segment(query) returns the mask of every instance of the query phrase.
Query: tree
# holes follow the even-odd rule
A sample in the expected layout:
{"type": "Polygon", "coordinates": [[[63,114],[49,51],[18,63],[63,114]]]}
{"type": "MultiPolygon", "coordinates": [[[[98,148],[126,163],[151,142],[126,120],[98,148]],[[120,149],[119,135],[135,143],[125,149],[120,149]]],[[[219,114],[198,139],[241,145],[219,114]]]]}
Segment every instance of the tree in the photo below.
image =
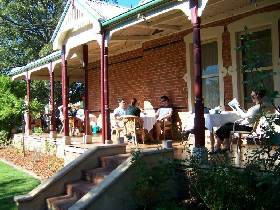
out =
{"type": "MultiPolygon", "coordinates": [[[[0,74],[7,73],[12,68],[18,66],[23,66],[30,62],[48,54],[52,51],[52,46],[50,42],[53,32],[63,11],[66,0],[27,0],[23,1],[19,0],[0,0],[0,61],[0,74]]],[[[32,81],[31,88],[31,92],[32,98],[36,98],[42,103],[47,104],[49,99],[49,81],[32,81]]],[[[71,101],[77,101],[80,96],[83,89],[80,84],[73,84],[71,87],[71,101]]],[[[56,95],[55,99],[57,104],[61,104],[61,87],[56,83],[56,95]]],[[[117,0],[103,0],[106,2],[117,4],[117,0]]]]}
{"type": "Polygon", "coordinates": [[[1,38],[0,43],[0,61],[1,59],[0,68],[2,70],[7,70],[13,67],[26,65],[27,63],[36,59],[39,57],[39,52],[43,49],[45,49],[49,42],[63,9],[64,1],[60,0],[40,0],[36,1],[32,0],[27,0],[23,1],[19,0],[0,0],[0,34],[1,38]]]}
{"type": "Polygon", "coordinates": [[[21,82],[17,82],[13,81],[8,77],[4,76],[0,76],[0,108],[1,106],[0,113],[0,131],[5,131],[9,133],[10,133],[11,129],[15,127],[20,125],[21,121],[21,119],[24,107],[23,106],[23,102],[22,98],[24,97],[25,93],[25,84],[21,82]]]}
{"type": "MultiPolygon", "coordinates": [[[[26,65],[28,63],[41,57],[46,55],[52,51],[50,40],[54,30],[63,11],[66,0],[36,0],[38,1],[30,0],[0,0],[0,59],[1,60],[0,67],[0,71],[5,72],[14,67],[26,65]]],[[[105,1],[117,4],[118,0],[106,0],[105,1]]]]}

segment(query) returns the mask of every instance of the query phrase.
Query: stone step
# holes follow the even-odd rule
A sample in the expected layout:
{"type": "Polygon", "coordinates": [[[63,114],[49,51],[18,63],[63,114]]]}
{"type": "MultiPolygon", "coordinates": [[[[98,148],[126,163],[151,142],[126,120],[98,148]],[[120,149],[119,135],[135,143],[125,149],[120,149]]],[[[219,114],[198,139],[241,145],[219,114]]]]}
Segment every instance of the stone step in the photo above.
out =
{"type": "Polygon", "coordinates": [[[101,162],[101,167],[111,170],[114,170],[116,168],[130,156],[130,154],[117,154],[119,155],[109,156],[102,157],[100,158],[101,162]]]}
{"type": "Polygon", "coordinates": [[[99,168],[93,169],[85,171],[84,172],[84,178],[85,180],[95,184],[97,185],[102,181],[103,181],[105,177],[109,175],[112,171],[112,170],[105,168],[101,167],[99,168]]]}
{"type": "Polygon", "coordinates": [[[79,181],[72,183],[66,185],[66,189],[67,195],[72,195],[70,196],[77,197],[79,200],[82,197],[96,185],[92,183],[87,181],[79,180],[81,181],[79,181]]]}
{"type": "Polygon", "coordinates": [[[74,203],[79,199],[70,195],[61,195],[63,196],[59,196],[50,198],[47,199],[47,204],[48,210],[66,210],[74,204],[74,203]]]}

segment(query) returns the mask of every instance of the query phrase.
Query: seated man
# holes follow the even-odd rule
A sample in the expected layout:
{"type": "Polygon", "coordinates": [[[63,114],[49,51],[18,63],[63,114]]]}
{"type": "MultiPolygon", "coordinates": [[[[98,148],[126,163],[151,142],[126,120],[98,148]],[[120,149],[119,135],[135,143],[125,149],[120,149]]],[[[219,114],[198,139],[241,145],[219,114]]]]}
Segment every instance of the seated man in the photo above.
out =
{"type": "MultiPolygon", "coordinates": [[[[248,109],[249,110],[245,113],[241,110],[239,106],[235,108],[237,108],[239,114],[243,119],[240,123],[236,123],[235,126],[235,130],[238,131],[246,131],[251,132],[253,129],[253,125],[255,121],[259,119],[261,112],[262,104],[262,100],[264,96],[264,91],[258,91],[254,90],[256,91],[252,91],[251,96],[252,100],[255,105],[248,109]]],[[[231,131],[233,131],[233,129],[234,123],[226,123],[226,124],[220,127],[216,132],[216,138],[217,142],[216,147],[214,153],[220,151],[221,143],[225,140],[223,139],[228,139],[230,136],[231,131]]],[[[227,151],[230,148],[226,148],[227,151]]]]}
{"type": "Polygon", "coordinates": [[[169,98],[166,96],[162,96],[160,99],[161,106],[160,107],[157,111],[155,115],[157,121],[155,125],[156,127],[156,138],[157,142],[159,142],[161,133],[161,130],[164,125],[169,125],[171,124],[171,120],[172,112],[173,111],[169,104],[169,98]]]}
{"type": "Polygon", "coordinates": [[[125,115],[126,115],[126,103],[124,99],[120,99],[118,100],[119,106],[114,110],[113,115],[114,119],[111,123],[113,124],[111,126],[113,131],[115,129],[117,132],[117,137],[120,137],[120,133],[124,128],[123,122],[122,120],[122,116],[125,115]]]}

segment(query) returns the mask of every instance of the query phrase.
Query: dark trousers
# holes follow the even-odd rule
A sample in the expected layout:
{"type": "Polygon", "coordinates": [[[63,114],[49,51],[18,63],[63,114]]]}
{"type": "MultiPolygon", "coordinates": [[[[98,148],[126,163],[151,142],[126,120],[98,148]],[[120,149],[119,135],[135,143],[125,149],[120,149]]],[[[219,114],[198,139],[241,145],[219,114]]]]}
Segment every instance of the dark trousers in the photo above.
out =
{"type": "MultiPolygon", "coordinates": [[[[231,131],[233,131],[233,129],[234,123],[227,123],[225,124],[218,129],[215,134],[216,134],[223,142],[224,138],[229,138],[230,136],[231,131]]],[[[253,128],[250,126],[245,125],[241,125],[237,123],[235,125],[235,131],[246,131],[251,132],[253,128]]]]}

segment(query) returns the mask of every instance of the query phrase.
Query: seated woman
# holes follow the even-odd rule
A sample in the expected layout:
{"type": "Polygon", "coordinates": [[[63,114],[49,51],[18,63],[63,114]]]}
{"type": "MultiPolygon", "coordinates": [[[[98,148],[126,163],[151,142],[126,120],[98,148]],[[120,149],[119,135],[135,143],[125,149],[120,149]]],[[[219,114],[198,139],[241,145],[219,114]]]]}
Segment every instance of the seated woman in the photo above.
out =
{"type": "Polygon", "coordinates": [[[171,120],[172,112],[173,111],[169,104],[169,98],[166,96],[161,96],[160,101],[161,105],[160,107],[157,111],[155,115],[157,121],[155,125],[156,127],[156,138],[157,142],[159,142],[161,133],[161,130],[164,125],[169,125],[171,124],[171,120]]]}
{"type": "MultiPolygon", "coordinates": [[[[133,117],[129,123],[129,119],[126,123],[125,121],[125,130],[127,138],[128,136],[128,140],[129,140],[134,137],[138,137],[135,135],[139,134],[138,135],[140,134],[143,142],[144,142],[145,136],[145,132],[143,128],[143,121],[140,117],[141,110],[137,107],[137,99],[132,97],[131,102],[127,109],[127,115],[132,117],[135,116],[133,120],[133,117]],[[132,133],[134,133],[134,136],[132,136],[132,133]],[[137,132],[137,133],[134,132],[138,131],[137,132]]],[[[137,140],[135,139],[135,144],[137,140]]]]}
{"type": "Polygon", "coordinates": [[[119,119],[120,121],[122,117],[120,116],[126,115],[127,112],[126,107],[126,103],[124,99],[119,99],[118,102],[119,106],[115,109],[113,113],[114,115],[114,119],[118,121],[119,119]]]}
{"type": "Polygon", "coordinates": [[[111,131],[116,130],[117,134],[117,137],[120,137],[120,132],[124,129],[124,125],[122,120],[122,116],[125,115],[126,115],[126,103],[124,99],[119,99],[118,102],[119,106],[114,110],[113,115],[113,119],[111,119],[111,131]]]}
{"type": "MultiPolygon", "coordinates": [[[[245,113],[239,108],[241,107],[237,107],[237,110],[239,114],[243,119],[240,123],[235,123],[235,130],[238,131],[247,131],[251,132],[253,129],[253,125],[256,120],[260,117],[262,105],[262,100],[264,96],[264,91],[259,91],[255,90],[251,92],[251,96],[252,100],[255,105],[253,107],[249,108],[247,112],[245,113]]],[[[234,123],[229,122],[231,123],[227,123],[219,128],[216,132],[215,134],[217,143],[214,152],[219,152],[221,147],[221,143],[225,140],[223,139],[228,139],[230,136],[230,134],[233,129],[234,123]]],[[[227,150],[229,149],[229,145],[228,148],[224,148],[227,150]]]]}
{"type": "Polygon", "coordinates": [[[136,106],[137,102],[137,99],[136,98],[132,98],[131,100],[131,104],[128,106],[126,114],[128,115],[132,115],[135,116],[140,117],[141,110],[136,106]]]}

